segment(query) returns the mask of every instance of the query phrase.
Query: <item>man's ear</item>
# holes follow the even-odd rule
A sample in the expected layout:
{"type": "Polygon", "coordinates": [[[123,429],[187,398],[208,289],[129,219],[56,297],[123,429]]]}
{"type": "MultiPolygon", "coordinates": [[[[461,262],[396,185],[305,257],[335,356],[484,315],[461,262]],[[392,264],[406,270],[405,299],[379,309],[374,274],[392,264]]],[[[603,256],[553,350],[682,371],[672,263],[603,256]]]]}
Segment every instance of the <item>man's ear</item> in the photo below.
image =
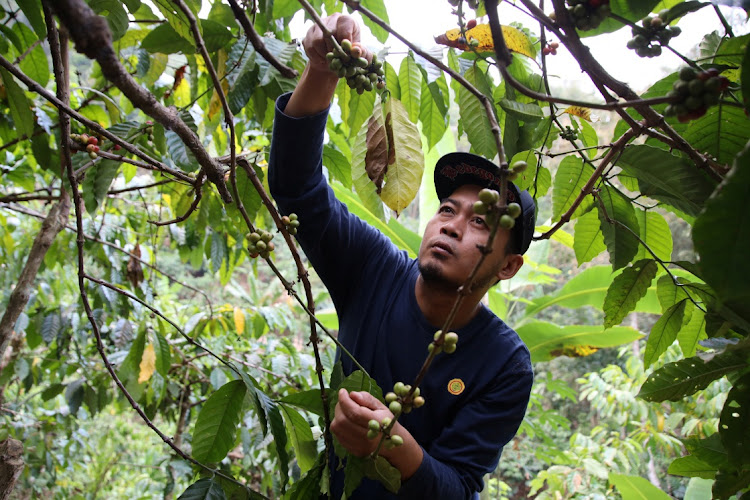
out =
{"type": "Polygon", "coordinates": [[[507,254],[503,265],[496,275],[499,281],[503,280],[507,280],[513,277],[517,273],[524,263],[524,259],[523,255],[519,254],[507,254]]]}

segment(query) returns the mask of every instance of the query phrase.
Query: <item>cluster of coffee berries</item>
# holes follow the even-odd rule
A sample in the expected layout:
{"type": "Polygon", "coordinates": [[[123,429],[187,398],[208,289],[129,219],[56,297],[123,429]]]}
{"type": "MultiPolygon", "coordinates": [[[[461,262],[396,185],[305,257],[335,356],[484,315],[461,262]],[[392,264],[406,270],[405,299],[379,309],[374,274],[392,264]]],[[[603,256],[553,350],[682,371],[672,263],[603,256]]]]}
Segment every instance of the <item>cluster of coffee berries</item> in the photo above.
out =
{"type": "Polygon", "coordinates": [[[601,23],[605,19],[611,14],[611,9],[609,4],[609,0],[565,0],[568,6],[567,10],[573,21],[577,29],[583,31],[591,30],[597,28],[601,23]]]}
{"type": "Polygon", "coordinates": [[[543,48],[542,53],[545,55],[556,55],[557,53],[557,48],[559,47],[559,43],[557,42],[552,42],[547,45],[547,46],[543,48]]]}
{"type": "Polygon", "coordinates": [[[286,215],[281,217],[281,220],[288,232],[292,235],[296,235],[298,226],[300,225],[297,214],[292,213],[287,216],[286,215]]]}
{"type": "Polygon", "coordinates": [[[98,157],[98,153],[100,149],[98,145],[98,141],[97,137],[91,136],[85,134],[71,134],[71,139],[75,141],[81,145],[88,153],[91,159],[95,159],[98,157]]]}
{"type": "MultiPolygon", "coordinates": [[[[387,431],[390,427],[392,420],[387,417],[380,422],[372,418],[368,423],[367,438],[371,440],[376,438],[380,433],[382,431],[387,431]]],[[[394,434],[393,435],[387,434],[384,445],[387,449],[391,449],[403,445],[403,439],[401,436],[394,434]]]]}
{"type": "Polygon", "coordinates": [[[269,257],[270,252],[274,251],[275,247],[271,240],[272,240],[274,235],[267,231],[261,229],[257,229],[248,235],[248,250],[251,258],[256,258],[259,256],[265,259],[269,257]]]}
{"type": "Polygon", "coordinates": [[[662,46],[668,45],[672,38],[678,36],[681,32],[681,28],[669,26],[666,21],[669,10],[665,9],[654,17],[649,16],[643,19],[641,23],[643,28],[635,26],[631,31],[633,37],[627,43],[627,48],[635,51],[639,57],[646,57],[650,58],[659,56],[662,52],[662,46]]]}
{"type": "MultiPolygon", "coordinates": [[[[428,352],[438,354],[442,352],[449,354],[455,352],[458,339],[458,334],[454,332],[449,332],[445,334],[442,344],[438,345],[437,343],[442,334],[442,330],[438,330],[434,335],[434,342],[431,342],[428,346],[428,352]]],[[[486,190],[495,193],[497,193],[496,191],[486,190]]]]}
{"type": "MultiPolygon", "coordinates": [[[[482,189],[479,193],[479,200],[473,204],[473,208],[474,212],[480,215],[489,214],[493,213],[499,200],[499,192],[489,189],[482,189]]],[[[506,208],[506,212],[500,216],[499,225],[505,229],[512,229],[515,224],[515,220],[521,213],[521,206],[517,203],[509,203],[506,208]]],[[[450,333],[446,335],[446,342],[450,333]]],[[[443,346],[448,353],[447,346],[443,346]]],[[[525,164],[525,162],[516,162],[525,164]]]]}
{"type": "Polygon", "coordinates": [[[424,397],[420,396],[420,388],[415,388],[411,396],[408,395],[411,390],[411,386],[402,382],[396,382],[393,388],[393,392],[388,392],[385,396],[385,401],[391,411],[396,417],[402,413],[410,413],[413,408],[419,408],[424,405],[425,401],[424,397]]]}
{"type": "Polygon", "coordinates": [[[574,141],[578,139],[578,134],[576,130],[569,126],[565,126],[565,128],[560,131],[559,135],[561,139],[570,141],[574,141]]]}
{"type": "Polygon", "coordinates": [[[149,120],[150,121],[146,121],[146,125],[143,129],[143,132],[146,134],[148,143],[150,145],[152,145],[154,140],[153,127],[153,122],[149,120]]]}
{"type": "Polygon", "coordinates": [[[704,115],[709,107],[718,104],[721,94],[729,85],[729,80],[725,77],[720,75],[718,70],[714,68],[699,72],[690,67],[683,67],[679,72],[679,78],[673,83],[673,89],[666,95],[671,99],[671,103],[666,107],[664,114],[668,116],[676,116],[681,123],[699,118],[704,115]]]}
{"type": "Polygon", "coordinates": [[[381,63],[373,53],[372,62],[368,62],[366,58],[362,57],[362,49],[347,39],[340,41],[340,46],[325,55],[329,65],[329,69],[337,74],[339,78],[345,78],[349,87],[356,90],[358,94],[362,94],[366,91],[371,91],[375,86],[381,91],[385,86],[384,78],[385,73],[381,63]]]}

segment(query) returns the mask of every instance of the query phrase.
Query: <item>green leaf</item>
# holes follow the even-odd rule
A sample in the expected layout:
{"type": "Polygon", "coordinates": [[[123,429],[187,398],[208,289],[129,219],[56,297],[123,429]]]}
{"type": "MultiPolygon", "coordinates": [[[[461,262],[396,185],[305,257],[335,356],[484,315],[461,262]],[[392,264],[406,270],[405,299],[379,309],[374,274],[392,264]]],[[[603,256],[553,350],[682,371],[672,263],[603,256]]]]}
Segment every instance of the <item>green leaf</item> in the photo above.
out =
{"type": "MultiPolygon", "coordinates": [[[[564,286],[555,293],[536,298],[526,307],[526,317],[530,317],[539,313],[543,309],[554,305],[571,308],[577,308],[589,305],[601,310],[607,292],[616,274],[612,273],[610,266],[595,266],[584,270],[566,282],[564,286]]],[[[651,287],[645,299],[638,302],[636,312],[660,313],[661,309],[657,300],[655,287],[651,287]]]]}
{"type": "Polygon", "coordinates": [[[392,142],[389,146],[395,157],[395,161],[389,165],[385,177],[385,183],[381,191],[380,196],[384,203],[398,215],[407,207],[416,196],[421,184],[424,167],[424,158],[419,130],[408,118],[406,110],[400,101],[390,97],[386,102],[384,108],[386,128],[390,125],[392,132],[392,142]]]}
{"type": "Polygon", "coordinates": [[[692,237],[695,248],[700,257],[700,266],[706,283],[714,289],[718,297],[728,306],[745,319],[750,319],[750,289],[747,285],[750,278],[750,262],[747,258],[747,250],[750,244],[750,206],[747,202],[750,197],[750,147],[740,155],[715,195],[707,202],[705,212],[695,220],[692,237]]]}
{"type": "Polygon", "coordinates": [[[523,161],[527,163],[527,169],[523,172],[519,174],[517,178],[513,182],[518,188],[520,191],[527,190],[532,190],[533,183],[537,177],[537,160],[536,153],[532,150],[527,150],[515,154],[508,165],[512,165],[519,161],[523,161]]]}
{"type": "Polygon", "coordinates": [[[158,332],[154,331],[153,334],[156,358],[156,370],[162,375],[166,377],[171,367],[171,353],[170,346],[166,338],[158,332]]]}
{"type": "Polygon", "coordinates": [[[23,49],[24,56],[19,65],[20,70],[44,87],[46,86],[49,80],[51,71],[46,54],[42,45],[34,45],[38,40],[36,34],[23,23],[15,23],[12,28],[27,49],[23,49]]]}
{"type": "Polygon", "coordinates": [[[622,500],[672,500],[670,496],[652,484],[647,479],[636,476],[629,476],[613,473],[609,473],[609,480],[617,489],[622,496],[622,500]]]}
{"type": "Polygon", "coordinates": [[[123,382],[127,382],[130,378],[139,374],[139,366],[141,362],[145,345],[145,329],[141,329],[131,345],[128,354],[118,370],[118,376],[123,382]]]}
{"type": "Polygon", "coordinates": [[[525,103],[504,98],[497,102],[503,110],[509,115],[517,119],[525,122],[530,121],[536,121],[544,118],[544,113],[538,104],[530,103],[525,103]]]}
{"type": "MultiPolygon", "coordinates": [[[[569,155],[561,161],[554,179],[552,206],[552,220],[558,220],[570,208],[588,181],[592,172],[590,168],[586,166],[580,158],[569,155]]],[[[571,217],[571,220],[581,216],[593,207],[594,200],[593,197],[587,196],[574,212],[571,217]]]]}
{"type": "Polygon", "coordinates": [[[428,150],[432,149],[443,137],[448,126],[446,120],[445,111],[441,109],[442,99],[438,86],[436,82],[428,83],[426,78],[422,78],[421,85],[422,85],[420,102],[419,119],[422,124],[422,132],[427,139],[428,150]]]}
{"type": "Polygon", "coordinates": [[[113,40],[119,40],[127,31],[129,22],[127,13],[123,6],[122,2],[118,0],[89,0],[89,5],[97,14],[101,15],[106,19],[112,33],[113,40]]]}
{"type": "Polygon", "coordinates": [[[311,389],[309,390],[290,394],[280,399],[279,402],[295,406],[304,410],[315,414],[322,417],[323,415],[323,409],[320,389],[311,389]]]}
{"type": "Polygon", "coordinates": [[[222,500],[227,499],[220,484],[214,481],[210,478],[202,478],[189,486],[178,498],[178,500],[222,500]]]}
{"type": "Polygon", "coordinates": [[[576,256],[577,262],[579,266],[590,261],[602,253],[606,248],[598,217],[598,212],[591,211],[579,217],[576,221],[574,230],[575,232],[573,248],[576,256]]]}
{"type": "Polygon", "coordinates": [[[198,416],[193,434],[192,445],[192,453],[194,458],[200,462],[218,462],[222,460],[234,445],[238,425],[242,415],[242,404],[247,390],[243,380],[233,380],[224,385],[210,396],[203,406],[198,416]]]}
{"type": "Polygon", "coordinates": [[[317,458],[317,447],[310,427],[308,423],[302,415],[291,407],[283,404],[279,406],[283,414],[288,434],[291,438],[291,441],[294,448],[298,466],[303,474],[312,468],[317,458]]]}
{"type": "Polygon", "coordinates": [[[704,313],[694,306],[692,308],[693,311],[689,322],[685,324],[678,334],[677,339],[684,357],[690,357],[695,356],[699,341],[707,338],[706,329],[706,317],[704,313]]]}
{"type": "MultiPolygon", "coordinates": [[[[388,90],[392,98],[401,99],[401,93],[398,74],[394,67],[386,61],[383,66],[385,74],[385,79],[387,86],[388,90]]],[[[343,85],[346,89],[346,85],[344,82],[343,85]]]]}
{"type": "Polygon", "coordinates": [[[197,171],[199,169],[199,165],[192,152],[187,147],[180,137],[173,130],[167,130],[165,134],[167,145],[167,149],[172,160],[178,167],[187,172],[197,171]]]}
{"type": "Polygon", "coordinates": [[[83,196],[86,209],[90,214],[94,214],[101,203],[104,199],[114,179],[117,175],[120,166],[119,162],[112,160],[103,160],[96,163],[86,172],[86,176],[83,183],[83,196]]]}
{"type": "Polygon", "coordinates": [[[599,195],[601,202],[598,206],[600,223],[605,243],[607,247],[613,269],[616,270],[627,265],[637,253],[639,242],[636,236],[640,231],[633,206],[630,201],[617,191],[607,186],[601,190],[599,195]]]}
{"type": "MultiPolygon", "coordinates": [[[[383,394],[381,388],[377,385],[376,381],[365,374],[360,370],[356,370],[343,380],[338,389],[344,388],[348,391],[367,391],[381,401],[383,401],[383,394]]],[[[337,391],[332,394],[336,397],[336,401],[332,401],[332,409],[337,401],[337,391]]]]}
{"type": "MultiPolygon", "coordinates": [[[[497,154],[497,146],[486,111],[479,99],[462,85],[457,85],[457,98],[462,126],[473,149],[476,153],[489,158],[494,158],[497,154]]],[[[486,79],[486,75],[477,67],[471,66],[463,76],[476,87],[481,86],[478,82],[486,79]]],[[[483,87],[489,86],[485,81],[483,87]]]]}
{"type": "Polygon", "coordinates": [[[227,102],[231,112],[234,114],[239,114],[247,104],[258,86],[259,80],[259,66],[253,63],[244,66],[240,75],[235,81],[227,93],[227,102]]]}
{"type": "Polygon", "coordinates": [[[687,129],[682,135],[694,148],[715,158],[721,163],[730,164],[734,158],[745,146],[750,135],[750,121],[742,108],[726,105],[719,105],[709,109],[706,115],[697,120],[691,121],[687,129]]]}
{"type": "Polygon", "coordinates": [[[747,364],[743,355],[733,352],[728,352],[716,356],[706,362],[696,357],[689,358],[667,364],[650,375],[637,396],[647,401],[677,401],[707,387],[710,383],[724,376],[746,368],[747,364]]]}
{"type": "Polygon", "coordinates": [[[349,93],[348,112],[347,124],[350,129],[350,138],[354,138],[373,113],[375,105],[375,92],[365,92],[360,95],[353,89],[348,89],[349,93]]]}
{"type": "Polygon", "coordinates": [[[735,382],[727,397],[720,415],[719,431],[724,447],[727,451],[730,464],[739,469],[743,467],[750,462],[750,372],[735,382]]]}
{"type": "MultiPolygon", "coordinates": [[[[385,5],[384,0],[367,0],[366,5],[367,9],[387,24],[390,24],[388,13],[385,5]]],[[[385,43],[389,36],[389,32],[373,21],[367,16],[361,16],[364,23],[370,30],[375,37],[381,44],[385,43]]]]}
{"type": "MultiPolygon", "coordinates": [[[[289,457],[286,450],[287,438],[285,424],[278,406],[269,399],[265,409],[273,438],[274,445],[278,459],[280,469],[281,483],[281,490],[283,492],[288,482],[289,474],[288,465],[289,461],[289,457]]],[[[316,448],[313,453],[316,453],[316,448]]]]}
{"type": "MultiPolygon", "coordinates": [[[[170,25],[177,34],[193,46],[195,44],[189,22],[183,11],[167,0],[155,0],[154,2],[159,10],[165,17],[168,22],[163,25],[170,25]]],[[[193,8],[194,15],[197,14],[193,8]]],[[[187,2],[189,7],[190,2],[187,2]]]]}
{"type": "Polygon", "coordinates": [[[659,319],[653,327],[647,341],[644,357],[644,365],[648,367],[658,359],[676,339],[678,333],[682,327],[687,300],[687,298],[669,308],[659,319]]]}
{"type": "Polygon", "coordinates": [[[685,493],[684,500],[710,500],[712,497],[712,486],[714,482],[711,478],[692,477],[688,484],[685,493]]]}
{"type": "Polygon", "coordinates": [[[351,498],[356,488],[360,485],[362,480],[365,476],[365,462],[369,458],[362,458],[351,455],[348,455],[346,459],[346,464],[344,474],[344,494],[343,498],[351,498]]]}
{"type": "Polygon", "coordinates": [[[228,253],[227,243],[224,234],[215,231],[211,233],[210,250],[210,257],[213,271],[218,272],[227,257],[228,253]]]}
{"type": "Polygon", "coordinates": [[[191,54],[195,53],[195,48],[194,44],[182,37],[174,28],[170,23],[163,23],[152,30],[141,42],[141,47],[151,53],[156,53],[171,54],[176,53],[191,54]]]}
{"type": "Polygon", "coordinates": [[[707,464],[694,455],[689,455],[675,459],[669,466],[667,472],[673,475],[689,477],[694,477],[708,479],[713,479],[716,474],[716,467],[707,464]]]}
{"type": "Polygon", "coordinates": [[[273,17],[278,19],[279,18],[284,18],[293,16],[299,9],[300,11],[301,6],[297,0],[274,0],[273,5],[273,17]]]}
{"type": "Polygon", "coordinates": [[[650,259],[643,259],[624,269],[622,273],[615,278],[610,286],[604,301],[603,309],[605,313],[604,326],[608,328],[620,324],[627,314],[633,310],[640,299],[645,296],[658,269],[656,262],[650,259]]]}
{"type": "MultiPolygon", "coordinates": [[[[673,248],[673,243],[671,231],[668,224],[662,215],[652,210],[648,211],[636,209],[635,212],[640,230],[640,238],[651,250],[655,254],[657,258],[663,261],[670,261],[673,248]]],[[[652,254],[641,244],[635,257],[634,260],[638,260],[646,258],[653,258],[652,254]]]]}
{"type": "Polygon", "coordinates": [[[566,348],[582,346],[601,348],[621,345],[642,338],[642,334],[636,330],[628,327],[615,327],[605,330],[600,326],[577,325],[561,326],[551,323],[539,321],[533,321],[517,328],[517,333],[528,347],[531,354],[532,362],[547,361],[558,355],[566,348]]]}
{"type": "Polygon", "coordinates": [[[306,500],[318,498],[321,494],[321,482],[325,468],[325,459],[326,453],[324,449],[319,455],[314,467],[310,469],[306,475],[301,479],[295,482],[288,493],[290,500],[306,500]]]}
{"type": "Polygon", "coordinates": [[[41,329],[41,334],[44,341],[48,344],[52,343],[58,336],[62,328],[62,320],[59,313],[53,312],[46,316],[43,321],[41,329]]]}
{"type": "Polygon", "coordinates": [[[599,145],[599,141],[597,132],[587,120],[579,119],[579,121],[581,128],[579,136],[585,147],[590,148],[587,153],[589,157],[593,159],[598,153],[598,149],[592,149],[599,145]]]}
{"type": "Polygon", "coordinates": [[[44,40],[47,35],[46,25],[43,17],[40,3],[34,0],[17,0],[17,4],[21,9],[39,39],[44,40]]]}
{"type": "Polygon", "coordinates": [[[673,206],[681,211],[694,216],[700,212],[716,184],[703,172],[698,169],[693,162],[682,159],[664,150],[645,145],[627,147],[616,163],[627,173],[637,178],[642,194],[673,206]]]}
{"type": "Polygon", "coordinates": [[[233,35],[227,28],[227,27],[215,21],[208,19],[202,19],[200,23],[203,33],[203,39],[208,52],[215,52],[224,47],[233,39],[233,35]]]}
{"type": "MultiPolygon", "coordinates": [[[[250,220],[254,220],[262,204],[262,200],[258,192],[244,168],[237,167],[236,174],[237,189],[241,200],[250,220]]],[[[241,215],[236,205],[232,205],[227,208],[238,223],[242,223],[241,215]]],[[[260,180],[263,181],[263,170],[256,165],[251,164],[260,180]]]]}
{"type": "Polygon", "coordinates": [[[18,133],[31,137],[33,133],[34,119],[31,108],[32,104],[26,97],[23,91],[18,85],[11,74],[7,72],[4,68],[0,68],[0,76],[4,85],[7,94],[11,117],[13,120],[14,126],[18,133]]]}
{"type": "Polygon", "coordinates": [[[408,117],[411,122],[416,124],[420,114],[421,96],[423,82],[422,77],[421,69],[414,59],[413,54],[409,53],[407,57],[403,58],[400,66],[399,75],[399,85],[402,90],[400,100],[408,114],[408,117]]]}
{"type": "Polygon", "coordinates": [[[322,161],[331,176],[343,184],[347,189],[351,190],[352,186],[352,166],[350,162],[343,153],[332,147],[328,144],[325,144],[323,148],[323,154],[322,161]]]}
{"type": "Polygon", "coordinates": [[[368,478],[376,480],[382,483],[385,488],[392,493],[397,493],[401,486],[401,473],[383,457],[379,455],[374,459],[366,459],[364,463],[364,470],[365,474],[368,478]]]}
{"type": "MultiPolygon", "coordinates": [[[[662,308],[662,312],[664,312],[677,303],[689,297],[683,286],[678,286],[670,275],[665,275],[660,277],[657,283],[657,295],[662,308]]],[[[675,277],[680,284],[684,284],[679,277],[675,277]]]]}

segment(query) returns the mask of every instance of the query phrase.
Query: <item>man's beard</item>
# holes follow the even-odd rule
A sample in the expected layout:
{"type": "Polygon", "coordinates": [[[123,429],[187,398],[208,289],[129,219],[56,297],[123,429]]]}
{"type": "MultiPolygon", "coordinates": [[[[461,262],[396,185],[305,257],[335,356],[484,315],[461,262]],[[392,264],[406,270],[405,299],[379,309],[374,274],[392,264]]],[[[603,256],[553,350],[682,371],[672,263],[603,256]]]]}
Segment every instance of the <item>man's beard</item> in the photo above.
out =
{"type": "MultiPolygon", "coordinates": [[[[425,283],[436,288],[442,288],[456,291],[464,282],[457,283],[446,278],[442,272],[439,266],[429,263],[424,263],[418,259],[418,269],[425,283]]],[[[497,279],[494,273],[483,276],[478,275],[474,277],[472,289],[488,288],[496,283],[497,279]]]]}

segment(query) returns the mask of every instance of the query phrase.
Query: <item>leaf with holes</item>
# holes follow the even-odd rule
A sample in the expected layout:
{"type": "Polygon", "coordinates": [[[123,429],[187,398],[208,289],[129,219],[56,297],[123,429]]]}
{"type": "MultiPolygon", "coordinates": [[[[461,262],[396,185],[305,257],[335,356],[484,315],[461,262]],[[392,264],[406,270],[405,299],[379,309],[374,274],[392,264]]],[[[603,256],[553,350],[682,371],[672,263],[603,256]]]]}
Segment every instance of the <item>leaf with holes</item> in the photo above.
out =
{"type": "Polygon", "coordinates": [[[193,457],[200,462],[220,462],[234,446],[236,432],[241,418],[243,402],[247,390],[243,380],[233,380],[224,385],[211,395],[204,404],[198,416],[193,434],[192,445],[193,457]]]}
{"type": "Polygon", "coordinates": [[[609,288],[605,298],[603,308],[605,313],[604,326],[608,328],[620,324],[627,314],[634,310],[638,301],[644,297],[656,274],[658,267],[655,261],[651,259],[643,259],[624,269],[622,273],[615,278],[609,288]]]}
{"type": "Polygon", "coordinates": [[[730,463],[739,469],[750,462],[750,374],[746,374],[735,382],[728,395],[721,413],[719,425],[719,431],[723,445],[727,451],[730,463]]]}
{"type": "Polygon", "coordinates": [[[710,383],[724,376],[745,369],[747,365],[744,354],[733,352],[728,352],[716,356],[708,362],[696,357],[689,358],[666,364],[651,374],[641,388],[638,397],[648,401],[677,401],[707,387],[710,383]]]}

